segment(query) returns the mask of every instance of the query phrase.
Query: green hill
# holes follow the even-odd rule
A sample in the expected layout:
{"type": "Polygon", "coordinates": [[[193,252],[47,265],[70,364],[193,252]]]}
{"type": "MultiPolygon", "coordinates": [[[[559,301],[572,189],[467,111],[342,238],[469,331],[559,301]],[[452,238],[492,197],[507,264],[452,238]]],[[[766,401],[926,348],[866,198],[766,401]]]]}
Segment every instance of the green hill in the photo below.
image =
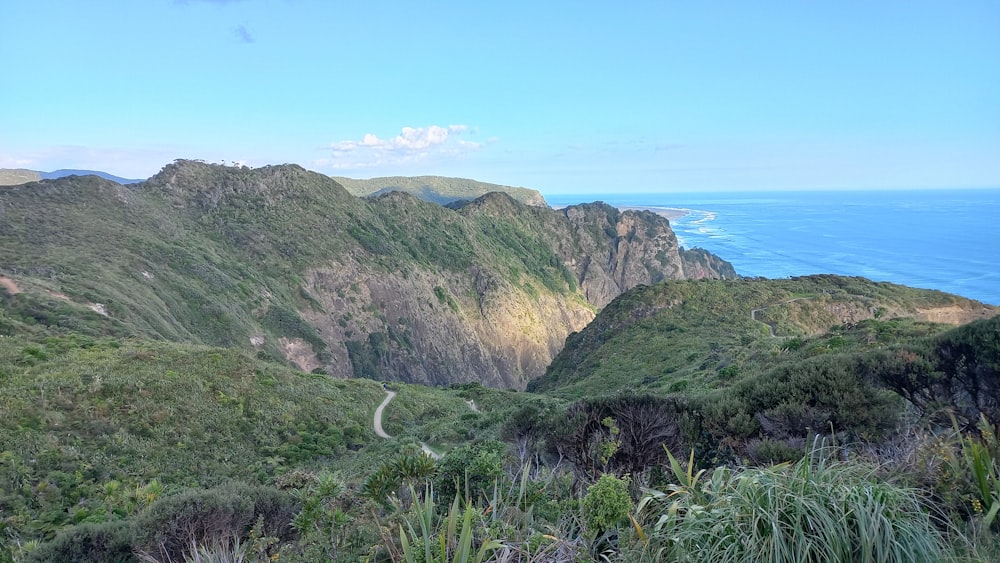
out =
{"type": "MultiPolygon", "coordinates": [[[[287,362],[305,371],[434,384],[477,381],[490,386],[522,388],[528,379],[541,374],[570,331],[582,329],[600,306],[635,284],[685,276],[685,260],[666,221],[653,215],[607,209],[575,216],[573,211],[526,206],[500,194],[484,196],[480,203],[453,210],[396,192],[369,199],[356,198],[328,177],[289,164],[252,170],[178,160],[144,183],[124,187],[89,175],[1,188],[0,274],[22,291],[3,300],[7,315],[57,331],[71,329],[94,335],[128,335],[234,348],[287,362]],[[649,265],[638,260],[646,255],[660,257],[649,265]],[[643,237],[633,236],[638,220],[643,237]]],[[[733,275],[731,266],[719,260],[719,270],[706,275],[733,275]]]]}
{"type": "Polygon", "coordinates": [[[254,359],[234,350],[152,341],[95,339],[76,334],[39,340],[22,337],[0,337],[0,532],[0,546],[9,547],[9,537],[47,537],[67,525],[121,519],[148,504],[135,494],[167,495],[187,489],[202,489],[232,482],[267,484],[290,472],[319,472],[335,466],[345,478],[362,479],[375,466],[405,451],[418,451],[417,440],[430,443],[443,452],[472,438],[497,436],[499,420],[522,400],[515,394],[481,389],[472,396],[463,391],[404,385],[394,386],[399,394],[383,415],[383,425],[394,439],[378,439],[372,431],[372,413],[385,396],[379,383],[366,380],[343,380],[301,372],[254,359]],[[471,411],[466,399],[475,397],[478,412],[471,411]]]}
{"type": "Polygon", "coordinates": [[[50,172],[46,172],[24,169],[0,169],[0,186],[5,185],[14,185],[46,179],[55,179],[73,175],[81,176],[90,175],[95,175],[122,184],[130,184],[139,182],[142,180],[124,178],[100,171],[91,170],[69,169],[61,169],[50,172]]]}
{"type": "Polygon", "coordinates": [[[734,377],[761,374],[779,362],[796,361],[822,354],[883,345],[917,334],[930,334],[946,328],[932,322],[963,323],[997,314],[997,308],[954,295],[856,278],[826,275],[794,278],[785,280],[745,279],[731,284],[712,281],[670,282],[631,290],[606,307],[586,329],[570,336],[565,346],[541,378],[531,381],[529,390],[569,397],[586,397],[619,388],[660,393],[728,386],[734,377]]]}
{"type": "Polygon", "coordinates": [[[417,177],[382,177],[367,179],[354,179],[343,177],[332,177],[354,195],[361,197],[376,196],[392,191],[402,191],[418,197],[423,200],[444,205],[455,201],[472,200],[491,192],[502,192],[527,205],[548,207],[543,197],[537,190],[520,187],[514,187],[488,183],[468,179],[434,176],[421,176],[417,177]]]}

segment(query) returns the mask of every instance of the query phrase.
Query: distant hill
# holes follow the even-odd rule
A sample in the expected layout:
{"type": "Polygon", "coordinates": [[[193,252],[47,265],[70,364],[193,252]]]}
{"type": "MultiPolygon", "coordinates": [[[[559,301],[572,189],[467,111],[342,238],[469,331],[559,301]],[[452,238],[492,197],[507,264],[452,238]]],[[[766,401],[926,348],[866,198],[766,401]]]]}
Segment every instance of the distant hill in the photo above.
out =
{"type": "Polygon", "coordinates": [[[60,169],[50,172],[40,172],[41,179],[54,179],[61,178],[72,175],[82,176],[89,175],[93,175],[122,184],[135,184],[143,181],[143,179],[130,179],[124,178],[100,171],[71,169],[60,169]]]}
{"type": "Polygon", "coordinates": [[[132,184],[144,181],[140,179],[130,179],[124,178],[100,171],[73,169],[61,169],[50,172],[43,172],[25,169],[0,169],[0,185],[15,185],[45,179],[57,179],[72,175],[82,176],[93,175],[122,184],[132,184]]]}
{"type": "Polygon", "coordinates": [[[0,185],[16,185],[39,180],[42,178],[40,173],[34,170],[22,169],[0,169],[0,185]]]}
{"type": "Polygon", "coordinates": [[[417,177],[385,177],[366,179],[354,179],[343,177],[333,177],[352,194],[361,197],[376,196],[391,191],[400,191],[412,194],[424,200],[443,205],[461,200],[472,200],[490,192],[502,192],[525,204],[546,207],[547,203],[538,191],[526,188],[505,186],[466,179],[435,176],[421,176],[417,177]]]}

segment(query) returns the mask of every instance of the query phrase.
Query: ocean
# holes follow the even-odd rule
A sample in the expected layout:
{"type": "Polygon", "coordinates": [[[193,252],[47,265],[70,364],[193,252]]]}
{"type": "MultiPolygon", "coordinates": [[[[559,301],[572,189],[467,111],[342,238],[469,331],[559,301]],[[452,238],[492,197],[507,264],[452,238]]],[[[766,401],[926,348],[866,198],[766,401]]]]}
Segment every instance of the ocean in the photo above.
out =
{"type": "Polygon", "coordinates": [[[546,196],[553,207],[598,200],[620,207],[642,207],[654,210],[682,209],[686,215],[669,220],[682,246],[704,248],[731,262],[740,275],[776,278],[822,273],[857,276],[911,286],[941,290],[1000,306],[1000,189],[941,190],[756,192],[595,194],[546,196]]]}

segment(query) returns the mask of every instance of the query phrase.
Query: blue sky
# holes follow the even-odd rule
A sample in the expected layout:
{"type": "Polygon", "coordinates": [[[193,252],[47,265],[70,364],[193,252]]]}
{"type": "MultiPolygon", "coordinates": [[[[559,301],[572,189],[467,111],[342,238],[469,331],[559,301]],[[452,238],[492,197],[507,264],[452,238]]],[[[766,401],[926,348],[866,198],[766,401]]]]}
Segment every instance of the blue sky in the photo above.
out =
{"type": "Polygon", "coordinates": [[[1000,186],[1000,2],[922,1],[733,2],[449,1],[170,0],[106,1],[13,0],[0,3],[0,167],[100,169],[126,177],[147,177],[177,157],[260,165],[291,162],[325,173],[355,177],[436,174],[537,188],[546,193],[956,187],[1000,186]]]}

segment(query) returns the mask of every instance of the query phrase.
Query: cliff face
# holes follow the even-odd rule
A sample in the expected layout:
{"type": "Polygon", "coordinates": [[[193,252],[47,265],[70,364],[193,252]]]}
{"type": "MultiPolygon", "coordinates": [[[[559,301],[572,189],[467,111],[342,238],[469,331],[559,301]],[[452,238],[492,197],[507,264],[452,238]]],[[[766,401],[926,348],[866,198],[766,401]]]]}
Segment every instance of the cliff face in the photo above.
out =
{"type": "MultiPolygon", "coordinates": [[[[337,377],[365,377],[432,384],[477,381],[489,386],[521,388],[544,371],[569,334],[581,330],[605,304],[631,286],[684,277],[689,267],[666,220],[651,213],[620,212],[601,203],[558,210],[525,205],[504,194],[492,193],[452,210],[397,191],[365,200],[353,196],[329,178],[292,165],[250,170],[179,160],[145,183],[127,187],[93,178],[70,178],[0,189],[0,208],[6,212],[6,227],[0,224],[0,272],[25,291],[9,298],[39,302],[21,308],[36,308],[56,293],[87,311],[90,304],[102,304],[101,324],[136,335],[249,349],[264,357],[279,358],[306,371],[320,370],[337,377]]],[[[728,276],[725,262],[705,260],[696,276],[728,276]]]]}
{"type": "Polygon", "coordinates": [[[581,302],[549,295],[532,297],[486,269],[470,272],[472,278],[456,274],[443,277],[417,271],[407,277],[385,276],[358,262],[351,261],[335,268],[312,269],[305,276],[305,287],[322,307],[321,311],[303,313],[304,318],[317,329],[332,355],[323,368],[334,376],[382,378],[432,385],[445,385],[458,382],[478,382],[489,386],[523,389],[529,379],[542,373],[570,332],[582,329],[594,314],[581,302]]]}
{"type": "Polygon", "coordinates": [[[736,278],[736,274],[731,264],[702,250],[682,251],[666,219],[652,212],[635,210],[621,211],[602,202],[567,207],[559,211],[566,220],[564,228],[559,230],[558,243],[559,253],[574,273],[586,298],[598,308],[602,308],[623,292],[638,285],[648,285],[669,279],[736,278]]]}

